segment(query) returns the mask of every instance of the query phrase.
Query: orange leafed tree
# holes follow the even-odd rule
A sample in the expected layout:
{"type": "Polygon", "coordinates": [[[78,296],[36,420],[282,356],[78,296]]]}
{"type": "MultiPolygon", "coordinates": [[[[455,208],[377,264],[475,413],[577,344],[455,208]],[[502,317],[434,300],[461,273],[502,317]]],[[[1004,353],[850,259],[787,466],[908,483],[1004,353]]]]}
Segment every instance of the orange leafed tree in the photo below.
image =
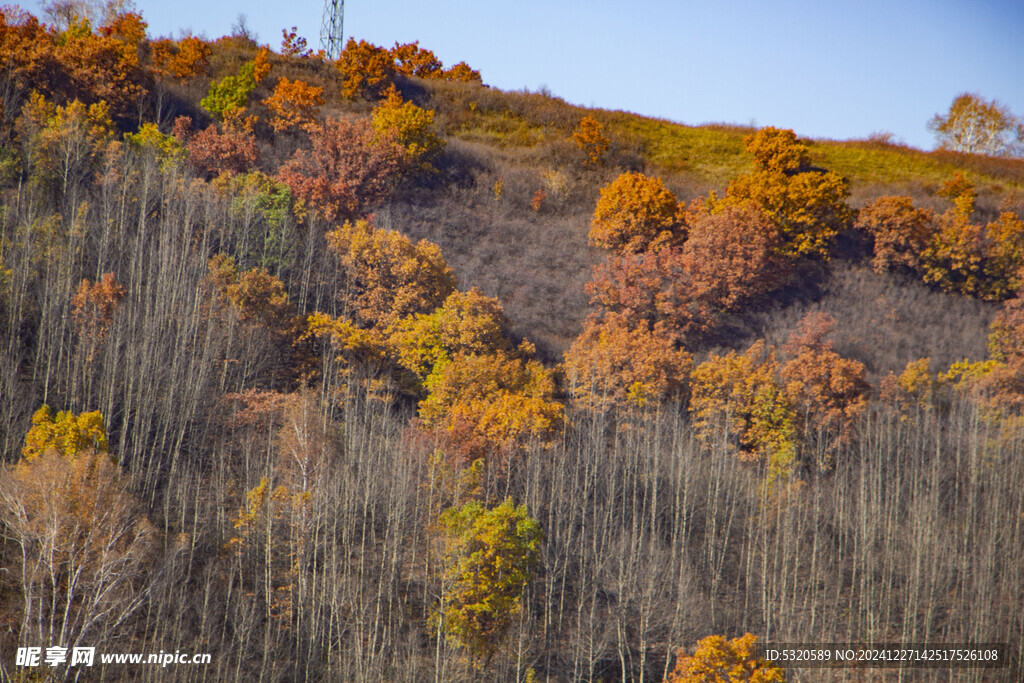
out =
{"type": "Polygon", "coordinates": [[[370,100],[378,99],[383,96],[393,81],[395,70],[394,58],[388,50],[363,40],[357,41],[351,37],[338,58],[337,66],[342,76],[341,95],[346,98],[351,99],[358,97],[370,100]]]}
{"type": "Polygon", "coordinates": [[[146,35],[147,24],[138,12],[126,12],[117,15],[108,23],[99,28],[99,34],[111,37],[138,48],[145,39],[146,35]]]}
{"type": "Polygon", "coordinates": [[[549,443],[561,428],[564,408],[555,398],[555,384],[552,372],[531,357],[535,350],[525,341],[515,353],[500,352],[481,355],[458,355],[441,372],[432,386],[428,397],[420,402],[420,414],[426,426],[440,430],[447,439],[445,450],[450,459],[465,464],[482,457],[500,470],[507,467],[517,450],[531,442],[549,443]]]}
{"type": "Polygon", "coordinates": [[[253,67],[252,76],[254,81],[258,84],[262,82],[269,74],[271,69],[270,56],[270,51],[266,46],[259,49],[253,61],[253,67]]]}
{"type": "Polygon", "coordinates": [[[0,9],[0,62],[3,66],[0,75],[0,115],[9,122],[18,114],[23,100],[31,90],[50,92],[48,85],[49,78],[58,68],[54,51],[55,35],[50,28],[40,23],[36,17],[15,7],[3,5],[0,9]]]}
{"type": "Polygon", "coordinates": [[[497,299],[483,295],[475,288],[465,292],[452,292],[441,307],[428,314],[422,313],[404,318],[395,325],[389,336],[389,343],[400,364],[414,374],[428,390],[451,360],[460,355],[479,355],[512,350],[507,331],[511,325],[497,299]]]}
{"type": "Polygon", "coordinates": [[[59,36],[56,45],[56,58],[61,70],[59,81],[55,83],[54,95],[62,94],[65,99],[78,99],[87,104],[105,101],[113,117],[120,119],[132,117],[145,93],[144,73],[140,63],[138,45],[124,41],[113,35],[92,32],[87,23],[74,23],[59,36]]]}
{"type": "Polygon", "coordinates": [[[207,43],[194,36],[188,36],[177,42],[164,39],[151,42],[151,56],[157,74],[174,77],[179,80],[185,80],[207,74],[211,49],[207,43]]]}
{"type": "Polygon", "coordinates": [[[990,360],[976,388],[979,394],[987,396],[989,405],[1001,413],[1019,414],[1024,411],[1024,299],[1019,292],[1016,297],[1006,300],[990,325],[989,350],[990,360]]]}
{"type": "Polygon", "coordinates": [[[0,7],[0,114],[9,121],[20,109],[26,97],[33,90],[58,103],[65,103],[77,100],[89,106],[105,101],[111,116],[117,119],[129,119],[146,93],[145,73],[140,63],[139,34],[145,32],[145,23],[135,14],[119,14],[111,23],[94,32],[88,22],[75,18],[63,31],[41,24],[34,16],[13,6],[0,7]]]}
{"type": "Polygon", "coordinates": [[[755,133],[744,138],[743,142],[747,152],[753,155],[756,165],[762,170],[777,173],[793,173],[805,168],[809,165],[808,148],[799,141],[792,130],[767,127],[759,130],[755,133]]]}
{"type": "Polygon", "coordinates": [[[262,102],[272,113],[271,125],[276,133],[306,127],[314,123],[320,108],[324,104],[323,87],[312,86],[300,80],[291,80],[282,76],[278,81],[273,94],[262,102]]]}
{"type": "Polygon", "coordinates": [[[718,635],[709,636],[699,641],[693,655],[688,655],[685,651],[679,650],[675,667],[666,679],[666,683],[784,683],[785,674],[783,669],[758,656],[755,648],[757,638],[748,632],[743,636],[731,639],[718,635]]]}
{"type": "Polygon", "coordinates": [[[832,241],[853,215],[846,202],[849,193],[848,182],[834,171],[821,172],[810,167],[806,146],[797,140],[792,131],[767,127],[744,139],[746,150],[754,156],[756,168],[753,173],[738,176],[729,183],[724,203],[751,202],[757,205],[776,226],[783,240],[780,250],[787,255],[827,257],[832,241]]]}
{"type": "Polygon", "coordinates": [[[579,125],[572,134],[572,139],[581,150],[586,154],[586,165],[596,166],[602,163],[604,156],[608,150],[610,142],[604,134],[602,125],[593,117],[588,115],[582,119],[579,125]]]}
{"type": "Polygon", "coordinates": [[[237,310],[241,321],[264,328],[279,341],[292,337],[297,330],[297,321],[294,307],[281,280],[271,275],[262,267],[239,272],[232,257],[218,253],[208,261],[209,270],[208,281],[222,298],[237,310]]]}
{"type": "Polygon", "coordinates": [[[445,70],[443,76],[445,80],[457,82],[474,83],[482,83],[482,79],[479,71],[472,69],[466,62],[462,61],[445,70]]]}
{"type": "Polygon", "coordinates": [[[601,190],[599,199],[592,218],[589,236],[592,243],[617,254],[637,253],[682,241],[686,237],[678,203],[674,194],[666,188],[660,179],[649,177],[639,173],[629,172],[621,175],[601,190]]]}
{"type": "Polygon", "coordinates": [[[436,78],[442,76],[442,65],[433,52],[420,47],[419,41],[403,44],[396,43],[391,53],[397,73],[424,78],[436,78]]]}
{"type": "Polygon", "coordinates": [[[677,348],[672,336],[663,332],[659,325],[652,331],[645,323],[633,327],[624,315],[610,312],[601,317],[588,320],[581,335],[574,341],[565,358],[565,368],[571,394],[577,405],[598,409],[609,406],[640,407],[657,404],[664,400],[680,394],[686,386],[692,366],[692,360],[689,354],[677,348]]]}
{"type": "Polygon", "coordinates": [[[419,313],[429,313],[438,308],[455,289],[455,275],[445,262],[438,247],[424,240],[414,243],[398,232],[376,228],[366,220],[349,222],[327,234],[328,246],[339,259],[344,270],[345,281],[339,290],[338,296],[348,315],[364,327],[385,329],[402,318],[419,313]]]}

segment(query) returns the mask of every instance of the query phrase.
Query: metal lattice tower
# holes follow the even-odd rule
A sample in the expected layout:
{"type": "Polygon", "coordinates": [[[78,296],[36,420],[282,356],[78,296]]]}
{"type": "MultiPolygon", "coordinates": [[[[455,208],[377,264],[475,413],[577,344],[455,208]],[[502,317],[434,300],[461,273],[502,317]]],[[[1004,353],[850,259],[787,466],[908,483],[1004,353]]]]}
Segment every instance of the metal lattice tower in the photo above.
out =
{"type": "Polygon", "coordinates": [[[343,48],[343,20],[344,0],[325,0],[319,46],[331,60],[337,60],[343,48]]]}

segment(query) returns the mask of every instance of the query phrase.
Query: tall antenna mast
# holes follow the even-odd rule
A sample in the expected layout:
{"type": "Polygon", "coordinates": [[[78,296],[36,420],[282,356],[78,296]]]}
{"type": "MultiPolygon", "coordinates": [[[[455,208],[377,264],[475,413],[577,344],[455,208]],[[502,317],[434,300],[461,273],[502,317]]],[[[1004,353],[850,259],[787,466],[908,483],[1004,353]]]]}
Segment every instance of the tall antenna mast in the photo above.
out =
{"type": "Polygon", "coordinates": [[[325,0],[319,46],[325,52],[329,59],[334,60],[338,59],[343,48],[343,20],[344,0],[325,0]]]}

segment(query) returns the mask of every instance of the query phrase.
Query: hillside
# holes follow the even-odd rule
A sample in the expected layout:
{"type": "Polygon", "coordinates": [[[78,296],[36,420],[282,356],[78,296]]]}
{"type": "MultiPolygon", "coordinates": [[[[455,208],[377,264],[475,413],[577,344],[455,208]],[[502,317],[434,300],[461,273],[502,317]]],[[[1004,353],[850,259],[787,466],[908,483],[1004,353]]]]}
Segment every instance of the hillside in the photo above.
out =
{"type": "MultiPolygon", "coordinates": [[[[155,667],[103,661],[87,674],[62,661],[55,675],[110,680],[694,680],[699,662],[729,656],[778,680],[850,680],[858,671],[774,667],[750,648],[786,642],[1000,644],[1001,668],[957,668],[949,680],[1017,680],[1024,643],[1024,457],[1024,160],[911,149],[886,140],[805,140],[783,127],[696,126],[570,105],[550,93],[501,92],[467,64],[444,65],[417,43],[386,49],[353,39],[334,63],[286,32],[281,47],[259,46],[246,37],[156,39],[138,14],[120,14],[107,24],[50,26],[13,7],[0,9],[0,557],[0,679],[36,680],[17,648],[95,646],[98,651],[212,654],[204,664],[155,667]]],[[[896,668],[865,673],[904,681],[921,672],[896,668]]]]}

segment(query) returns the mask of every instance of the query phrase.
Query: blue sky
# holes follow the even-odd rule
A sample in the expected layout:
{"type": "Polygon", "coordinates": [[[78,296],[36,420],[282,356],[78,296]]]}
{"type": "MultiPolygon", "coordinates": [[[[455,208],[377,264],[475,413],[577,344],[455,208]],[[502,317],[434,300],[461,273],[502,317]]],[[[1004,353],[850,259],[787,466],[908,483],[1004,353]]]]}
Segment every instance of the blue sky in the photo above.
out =
{"type": "MultiPolygon", "coordinates": [[[[348,0],[345,4],[345,34],[386,46],[418,39],[447,65],[463,60],[480,71],[486,83],[503,89],[546,88],[571,103],[640,113],[686,123],[723,122],[790,127],[803,137],[850,139],[886,130],[910,145],[930,149],[934,139],[925,126],[934,114],[946,111],[957,93],[968,91],[999,101],[1024,116],[1024,2],[1007,0],[815,0],[605,1],[524,0],[513,2],[348,0]]],[[[260,0],[136,0],[136,5],[150,25],[150,35],[180,35],[184,30],[212,38],[227,34],[241,13],[262,42],[279,50],[282,28],[294,26],[315,47],[320,32],[322,0],[275,2],[260,0]]]]}

